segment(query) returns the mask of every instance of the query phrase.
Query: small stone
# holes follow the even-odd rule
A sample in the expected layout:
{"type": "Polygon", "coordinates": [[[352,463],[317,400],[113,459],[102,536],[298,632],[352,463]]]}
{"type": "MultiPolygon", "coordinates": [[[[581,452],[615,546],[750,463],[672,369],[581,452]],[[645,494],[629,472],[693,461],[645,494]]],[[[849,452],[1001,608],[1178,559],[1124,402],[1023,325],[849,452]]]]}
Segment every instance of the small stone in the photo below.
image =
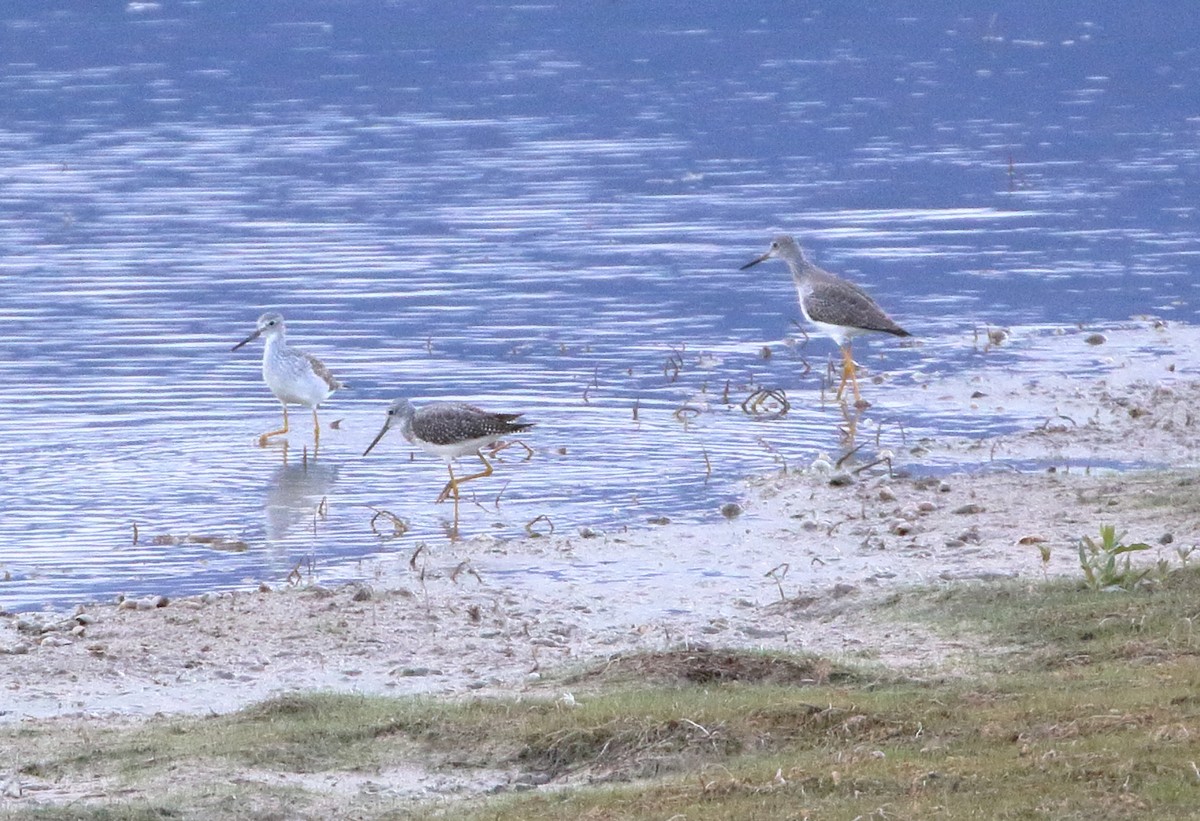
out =
{"type": "Polygon", "coordinates": [[[358,588],[352,596],[352,600],[356,602],[363,602],[371,600],[374,596],[373,591],[368,587],[364,586],[358,588]]]}
{"type": "Polygon", "coordinates": [[[1162,535],[1159,539],[1159,543],[1163,545],[1167,545],[1173,543],[1174,537],[1172,533],[1167,532],[1162,535]]]}
{"type": "Polygon", "coordinates": [[[957,538],[964,543],[968,543],[977,545],[981,543],[982,539],[978,531],[975,527],[971,527],[959,534],[957,538]]]}
{"type": "Polygon", "coordinates": [[[666,525],[670,523],[669,517],[665,516],[655,516],[657,517],[652,517],[647,520],[649,524],[656,525],[666,525]]]}
{"type": "Polygon", "coordinates": [[[933,512],[937,510],[937,506],[933,503],[929,501],[923,501],[918,504],[917,509],[919,513],[924,514],[933,512]]]}
{"type": "Polygon", "coordinates": [[[587,526],[579,527],[579,534],[582,538],[589,539],[602,537],[605,533],[603,531],[587,526]]]}
{"type": "Polygon", "coordinates": [[[878,496],[881,501],[888,502],[892,502],[896,501],[897,497],[894,491],[889,487],[884,486],[880,490],[878,496]]]}
{"type": "Polygon", "coordinates": [[[32,647],[28,642],[18,642],[14,644],[4,647],[0,647],[0,654],[11,655],[22,655],[27,654],[31,651],[32,647]]]}
{"type": "Polygon", "coordinates": [[[720,513],[727,519],[733,519],[739,516],[743,513],[743,507],[739,504],[734,502],[730,502],[720,506],[720,513]]]}
{"type": "Polygon", "coordinates": [[[853,476],[848,471],[840,471],[829,477],[828,484],[833,487],[842,487],[854,484],[855,480],[853,476]]]}
{"type": "Polygon", "coordinates": [[[272,588],[265,582],[261,582],[256,590],[260,593],[268,593],[272,592],[272,588]]]}
{"type": "Polygon", "coordinates": [[[816,474],[823,475],[827,475],[833,471],[834,466],[829,457],[822,453],[817,456],[809,466],[809,471],[816,474]]]}
{"type": "Polygon", "coordinates": [[[440,671],[427,667],[406,667],[397,671],[396,674],[403,677],[424,677],[440,673],[440,671]]]}
{"type": "Polygon", "coordinates": [[[986,511],[984,507],[975,503],[968,503],[953,510],[953,514],[964,515],[978,514],[986,511]]]}
{"type": "Polygon", "coordinates": [[[786,633],[782,630],[776,630],[761,628],[753,625],[749,625],[744,627],[740,630],[743,634],[752,638],[775,638],[782,637],[786,633]]]}
{"type": "Polygon", "coordinates": [[[945,481],[941,481],[938,485],[938,492],[943,493],[947,493],[951,492],[952,488],[950,484],[945,481]]]}
{"type": "Polygon", "coordinates": [[[834,598],[839,598],[859,592],[858,591],[858,587],[854,585],[846,583],[838,583],[832,588],[831,593],[834,598]]]}
{"type": "Polygon", "coordinates": [[[1098,333],[1088,334],[1084,341],[1088,344],[1095,346],[1104,344],[1108,339],[1102,334],[1098,333]]]}
{"type": "Polygon", "coordinates": [[[39,644],[44,647],[58,647],[71,645],[72,641],[68,638],[57,634],[47,634],[40,640],[39,644]]]}

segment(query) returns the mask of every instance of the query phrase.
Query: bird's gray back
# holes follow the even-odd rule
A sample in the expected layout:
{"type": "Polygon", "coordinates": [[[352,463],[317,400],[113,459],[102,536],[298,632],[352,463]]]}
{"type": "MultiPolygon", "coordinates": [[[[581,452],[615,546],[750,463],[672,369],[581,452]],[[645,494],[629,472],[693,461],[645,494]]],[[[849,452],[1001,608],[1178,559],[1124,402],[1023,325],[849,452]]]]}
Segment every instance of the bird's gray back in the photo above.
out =
{"type": "Polygon", "coordinates": [[[804,309],[811,320],[837,326],[906,335],[905,331],[889,317],[861,287],[854,283],[836,276],[814,265],[806,264],[795,278],[804,309]]]}
{"type": "Polygon", "coordinates": [[[418,439],[437,445],[448,445],[482,439],[492,439],[528,429],[533,423],[516,422],[520,414],[489,412],[471,405],[459,403],[436,403],[418,409],[405,429],[406,437],[410,431],[418,439]]]}

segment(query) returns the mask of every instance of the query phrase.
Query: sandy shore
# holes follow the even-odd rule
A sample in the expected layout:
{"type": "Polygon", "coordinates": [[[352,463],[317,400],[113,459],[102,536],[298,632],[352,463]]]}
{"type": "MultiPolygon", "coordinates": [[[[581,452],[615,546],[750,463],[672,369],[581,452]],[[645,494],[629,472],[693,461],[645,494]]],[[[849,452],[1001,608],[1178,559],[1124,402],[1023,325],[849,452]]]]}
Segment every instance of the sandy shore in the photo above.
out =
{"type": "MultiPolygon", "coordinates": [[[[1042,401],[1046,421],[1008,436],[982,441],[923,442],[895,460],[909,465],[931,450],[962,463],[963,470],[935,476],[892,474],[884,463],[854,473],[821,464],[748,480],[739,516],[706,525],[669,524],[617,533],[576,533],[508,541],[474,539],[372,563],[360,584],[327,589],[313,578],[283,589],[203,595],[144,609],[102,605],[59,614],[5,614],[0,620],[0,720],[224,712],[280,692],[316,688],[378,693],[456,694],[544,689],[543,674],[616,654],[691,644],[778,649],[873,659],[903,668],[952,667],[957,655],[974,651],[880,618],[870,604],[900,586],[1079,574],[1077,541],[1108,522],[1155,547],[1139,559],[1178,561],[1177,550],[1200,543],[1199,506],[1162,504],[1194,479],[1200,385],[1168,369],[1143,382],[1127,369],[1114,378],[990,386],[989,401],[1042,401]],[[1162,469],[1131,472],[1079,468],[1079,464],[1149,463],[1162,469]],[[998,465],[1026,458],[1052,465],[1021,473],[998,465]]],[[[970,385],[945,388],[967,396],[970,385]]]]}

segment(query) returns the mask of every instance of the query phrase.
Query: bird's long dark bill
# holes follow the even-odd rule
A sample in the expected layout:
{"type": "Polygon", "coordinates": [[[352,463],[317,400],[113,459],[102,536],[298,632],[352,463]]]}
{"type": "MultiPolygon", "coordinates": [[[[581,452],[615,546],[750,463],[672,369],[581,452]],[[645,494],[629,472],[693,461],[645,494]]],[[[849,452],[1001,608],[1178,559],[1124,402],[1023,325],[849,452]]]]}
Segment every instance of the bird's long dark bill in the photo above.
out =
{"type": "Polygon", "coordinates": [[[364,452],[363,455],[365,457],[385,435],[391,425],[385,424],[379,433],[364,452]]]}
{"type": "Polygon", "coordinates": [[[257,330],[240,342],[232,347],[231,351],[236,351],[261,335],[261,331],[257,330]]]}
{"type": "Polygon", "coordinates": [[[759,257],[754,259],[741,267],[739,270],[745,270],[766,260],[771,257],[769,252],[759,257]]]}

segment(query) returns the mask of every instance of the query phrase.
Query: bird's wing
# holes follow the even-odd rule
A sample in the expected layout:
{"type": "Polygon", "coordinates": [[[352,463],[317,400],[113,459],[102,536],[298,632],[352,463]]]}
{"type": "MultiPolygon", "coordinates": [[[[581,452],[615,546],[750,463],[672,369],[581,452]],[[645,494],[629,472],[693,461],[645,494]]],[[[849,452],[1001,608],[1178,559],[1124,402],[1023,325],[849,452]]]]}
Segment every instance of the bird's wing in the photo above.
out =
{"type": "Polygon", "coordinates": [[[511,432],[522,430],[528,426],[512,422],[519,414],[505,414],[489,412],[472,405],[453,403],[439,403],[421,408],[415,415],[413,421],[413,432],[422,440],[440,445],[449,445],[476,439],[501,436],[511,432]]]}
{"type": "Polygon", "coordinates": [[[814,321],[851,328],[892,333],[906,333],[877,304],[861,287],[845,279],[816,280],[805,298],[805,308],[808,315],[814,321]]]}
{"type": "Polygon", "coordinates": [[[304,355],[311,367],[314,373],[326,383],[331,391],[344,387],[343,383],[336,379],[330,370],[318,359],[313,355],[305,353],[304,355]]]}

